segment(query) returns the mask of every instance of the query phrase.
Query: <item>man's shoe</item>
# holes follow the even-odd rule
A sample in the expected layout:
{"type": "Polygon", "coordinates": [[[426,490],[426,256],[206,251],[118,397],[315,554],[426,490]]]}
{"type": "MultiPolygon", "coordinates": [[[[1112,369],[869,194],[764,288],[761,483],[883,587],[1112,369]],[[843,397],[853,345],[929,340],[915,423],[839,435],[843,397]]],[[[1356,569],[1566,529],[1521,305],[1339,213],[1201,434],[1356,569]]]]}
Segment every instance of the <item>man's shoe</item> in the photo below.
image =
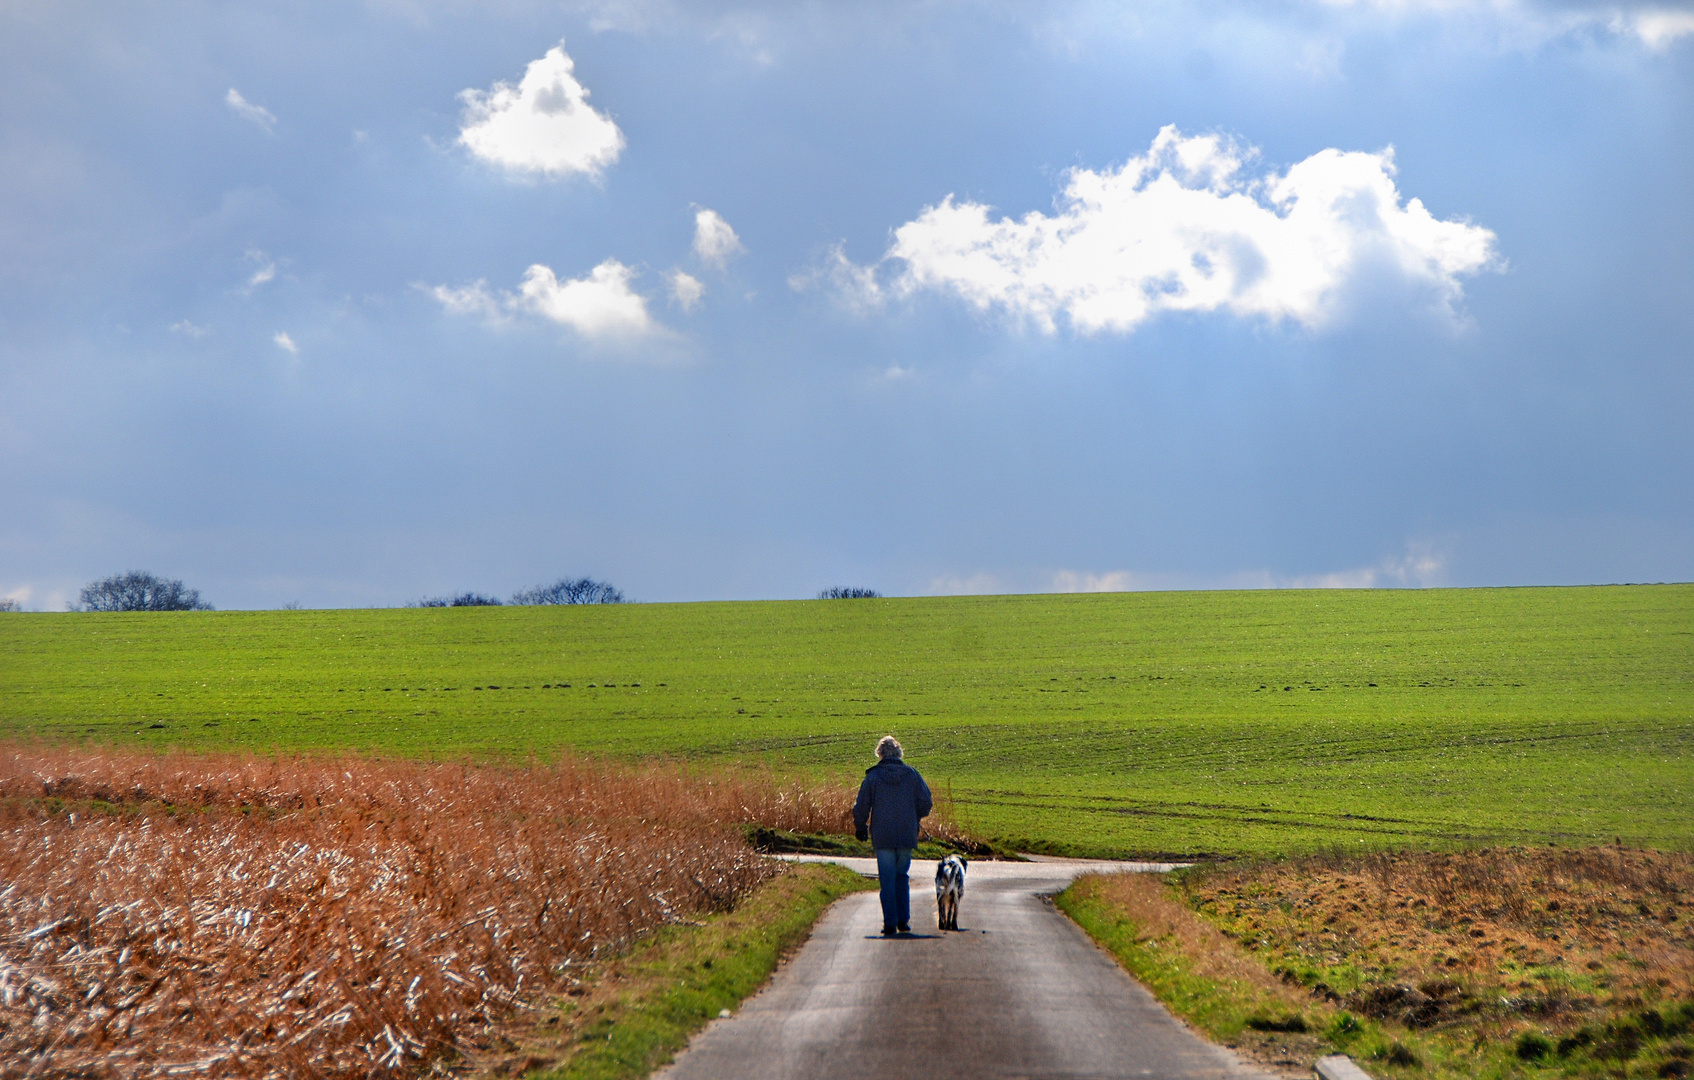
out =
{"type": "Polygon", "coordinates": [[[908,923],[903,922],[898,924],[896,932],[904,934],[910,933],[910,927],[908,923]]]}
{"type": "Polygon", "coordinates": [[[896,932],[893,926],[885,924],[882,928],[881,933],[884,936],[893,936],[896,932]]]}

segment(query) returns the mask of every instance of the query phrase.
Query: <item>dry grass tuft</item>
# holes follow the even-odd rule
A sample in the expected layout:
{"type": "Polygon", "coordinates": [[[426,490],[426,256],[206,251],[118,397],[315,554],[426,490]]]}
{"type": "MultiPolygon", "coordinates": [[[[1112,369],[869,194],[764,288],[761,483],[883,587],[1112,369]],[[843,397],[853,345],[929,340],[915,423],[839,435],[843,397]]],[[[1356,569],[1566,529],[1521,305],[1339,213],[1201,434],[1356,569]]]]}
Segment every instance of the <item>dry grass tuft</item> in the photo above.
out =
{"type": "Polygon", "coordinates": [[[456,1050],[524,999],[570,984],[572,965],[665,923],[725,908],[779,869],[751,852],[731,825],[749,821],[797,831],[824,831],[842,816],[841,791],[809,789],[752,773],[705,781],[666,767],[617,768],[570,759],[520,769],[340,758],[167,754],[34,747],[0,750],[0,1077],[377,1076],[406,1073],[456,1050]]]}

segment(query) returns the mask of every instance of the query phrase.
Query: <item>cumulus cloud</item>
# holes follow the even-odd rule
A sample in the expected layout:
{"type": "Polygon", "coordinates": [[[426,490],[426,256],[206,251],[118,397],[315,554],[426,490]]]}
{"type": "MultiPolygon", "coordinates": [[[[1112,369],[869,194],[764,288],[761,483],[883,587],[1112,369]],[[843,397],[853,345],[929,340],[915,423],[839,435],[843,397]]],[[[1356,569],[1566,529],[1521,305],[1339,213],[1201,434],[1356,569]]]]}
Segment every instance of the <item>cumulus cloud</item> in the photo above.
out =
{"type": "Polygon", "coordinates": [[[580,172],[594,178],[618,159],[626,140],[614,121],[588,104],[589,91],[574,77],[574,63],[560,44],[529,65],[517,87],[502,81],[487,91],[468,89],[459,94],[466,108],[459,140],[475,156],[515,172],[539,174],[554,178],[580,172]]]}
{"type": "MultiPolygon", "coordinates": [[[[953,294],[981,310],[997,310],[1052,333],[1062,316],[1078,332],[1127,332],[1160,312],[1215,312],[1316,326],[1331,318],[1348,285],[1366,275],[1390,274],[1449,310],[1463,297],[1459,278],[1499,264],[1492,231],[1463,221],[1436,219],[1416,197],[1404,202],[1396,185],[1392,150],[1370,153],[1325,149],[1281,173],[1251,171],[1258,154],[1217,135],[1185,136],[1171,125],[1160,130],[1147,153],[1111,170],[1073,169],[1052,215],[1032,211],[1021,218],[995,217],[987,205],[948,197],[898,228],[882,262],[900,267],[891,286],[898,294],[932,291],[953,294]]],[[[862,308],[882,298],[875,267],[854,267],[838,249],[804,286],[822,278],[862,308]]]]}
{"type": "Polygon", "coordinates": [[[696,229],[693,244],[694,253],[705,264],[721,269],[729,259],[745,250],[733,228],[715,211],[700,207],[696,214],[696,229]]]}
{"type": "Polygon", "coordinates": [[[249,102],[236,88],[229,88],[225,100],[227,107],[238,116],[259,126],[270,134],[276,122],[276,117],[262,106],[249,102]]]}
{"type": "Polygon", "coordinates": [[[858,266],[834,247],[820,266],[789,281],[795,289],[823,286],[860,312],[881,305],[889,291],[901,296],[928,290],[955,295],[983,311],[996,310],[1051,334],[1062,319],[1080,333],[1126,332],[1163,311],[1216,312],[1317,326],[1333,317],[1350,284],[1385,274],[1422,292],[1426,300],[1450,312],[1463,296],[1460,277],[1500,265],[1493,232],[1469,222],[1437,219],[1417,198],[1401,201],[1392,154],[1323,150],[1281,173],[1251,171],[1258,153],[1215,135],[1188,137],[1167,125],[1145,153],[1112,170],[1073,169],[1052,215],[1033,210],[1021,218],[995,217],[987,205],[948,197],[895,230],[893,243],[878,265],[858,266]],[[888,286],[878,277],[883,265],[896,269],[888,286]]]}
{"type": "Polygon", "coordinates": [[[590,337],[636,335],[644,333],[653,328],[644,298],[629,287],[634,272],[616,259],[606,259],[583,278],[559,281],[551,269],[539,263],[530,267],[520,288],[521,299],[529,309],[590,337]]]}
{"type": "Polygon", "coordinates": [[[187,319],[183,319],[173,324],[168,328],[171,332],[180,334],[195,339],[199,339],[209,335],[212,331],[210,327],[198,325],[187,319]]]}
{"type": "Polygon", "coordinates": [[[293,356],[298,356],[299,348],[288,333],[284,331],[279,331],[274,336],[273,340],[277,346],[293,356]]]}
{"type": "Polygon", "coordinates": [[[669,277],[670,290],[673,300],[686,312],[691,312],[700,303],[705,291],[705,286],[700,281],[684,271],[676,270],[669,277]]]}
{"type": "Polygon", "coordinates": [[[630,286],[636,271],[609,257],[584,277],[561,281],[550,267],[538,263],[529,267],[517,291],[495,293],[482,280],[460,288],[445,286],[424,287],[426,291],[451,314],[479,317],[492,322],[503,322],[518,314],[540,315],[590,338],[637,337],[659,329],[647,309],[647,300],[630,286]]]}

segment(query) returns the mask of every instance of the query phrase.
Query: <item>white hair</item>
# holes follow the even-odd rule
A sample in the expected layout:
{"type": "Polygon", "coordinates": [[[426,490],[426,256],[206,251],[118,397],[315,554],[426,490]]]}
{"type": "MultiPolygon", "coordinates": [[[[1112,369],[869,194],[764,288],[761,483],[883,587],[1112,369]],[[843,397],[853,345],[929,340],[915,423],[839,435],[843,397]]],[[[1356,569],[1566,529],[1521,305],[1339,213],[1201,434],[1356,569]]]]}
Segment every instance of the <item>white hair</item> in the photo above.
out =
{"type": "Polygon", "coordinates": [[[879,760],[889,760],[900,761],[903,756],[903,748],[897,739],[891,735],[885,735],[878,743],[876,747],[876,754],[879,760]]]}

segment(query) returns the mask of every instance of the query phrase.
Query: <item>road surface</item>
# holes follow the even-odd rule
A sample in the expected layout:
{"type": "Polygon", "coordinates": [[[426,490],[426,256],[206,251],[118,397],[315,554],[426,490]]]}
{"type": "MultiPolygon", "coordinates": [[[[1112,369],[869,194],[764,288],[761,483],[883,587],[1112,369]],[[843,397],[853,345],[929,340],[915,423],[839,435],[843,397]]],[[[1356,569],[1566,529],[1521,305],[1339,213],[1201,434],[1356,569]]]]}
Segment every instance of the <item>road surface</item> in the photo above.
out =
{"type": "MultiPolygon", "coordinates": [[[[1151,865],[1048,860],[1031,863],[972,862],[957,932],[936,931],[932,862],[912,863],[913,935],[883,939],[876,893],[849,895],[826,912],[803,949],[731,1018],[713,1021],[660,1076],[666,1080],[879,1080],[909,1077],[930,1080],[1078,1080],[1144,1078],[1163,1080],[1273,1080],[1272,1074],[1245,1065],[1227,1050],[1204,1041],[1175,1019],[1046,899],[1086,869],[1156,869],[1151,865]]],[[[874,859],[832,859],[847,865],[874,876],[874,859]]]]}

